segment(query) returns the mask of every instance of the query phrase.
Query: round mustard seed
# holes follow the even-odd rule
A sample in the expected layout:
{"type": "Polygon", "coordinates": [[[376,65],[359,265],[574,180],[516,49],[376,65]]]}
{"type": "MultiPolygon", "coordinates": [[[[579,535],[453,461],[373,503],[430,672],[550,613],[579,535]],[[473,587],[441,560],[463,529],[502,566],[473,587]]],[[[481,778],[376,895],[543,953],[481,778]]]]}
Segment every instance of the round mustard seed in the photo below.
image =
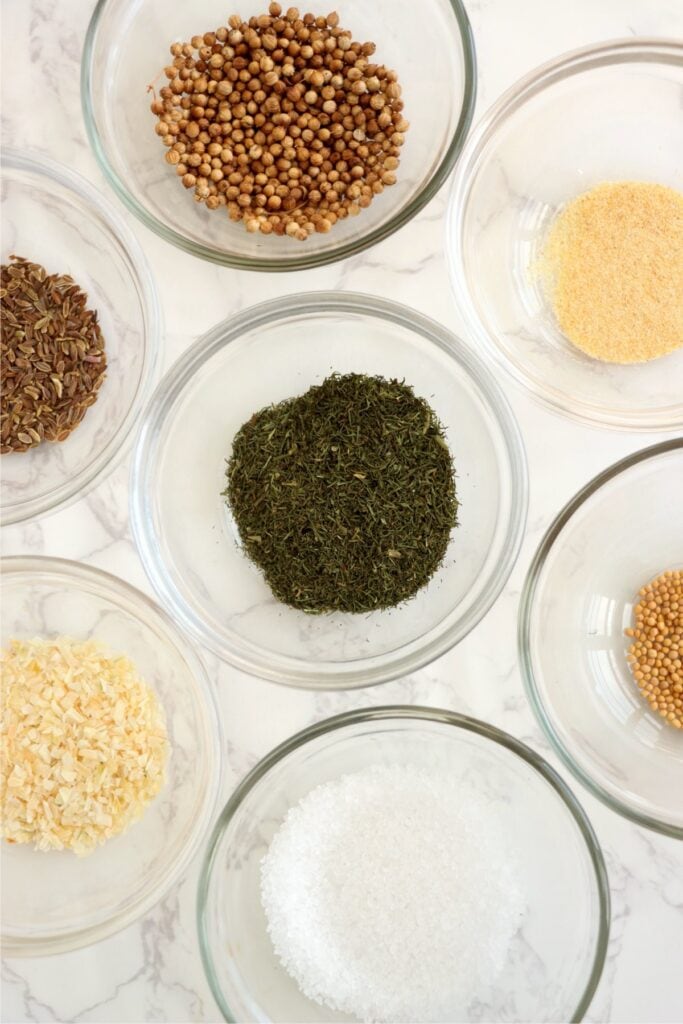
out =
{"type": "Polygon", "coordinates": [[[639,600],[634,609],[635,620],[634,627],[625,629],[625,635],[632,639],[627,656],[634,679],[651,708],[677,729],[683,728],[683,570],[667,570],[639,590],[639,600]]]}

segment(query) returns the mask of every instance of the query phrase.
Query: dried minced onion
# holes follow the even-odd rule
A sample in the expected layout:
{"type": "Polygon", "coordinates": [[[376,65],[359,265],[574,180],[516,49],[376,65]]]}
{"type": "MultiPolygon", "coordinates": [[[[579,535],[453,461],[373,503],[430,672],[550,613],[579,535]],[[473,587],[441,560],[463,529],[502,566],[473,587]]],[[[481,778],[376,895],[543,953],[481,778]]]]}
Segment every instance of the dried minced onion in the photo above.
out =
{"type": "Polygon", "coordinates": [[[113,655],[100,643],[61,637],[51,640],[12,640],[0,653],[2,709],[0,731],[0,791],[2,811],[2,836],[11,843],[32,843],[38,850],[69,849],[80,855],[90,853],[97,845],[120,833],[138,819],[163,786],[168,752],[168,742],[163,712],[153,691],[140,677],[132,662],[123,656],[113,655]]]}

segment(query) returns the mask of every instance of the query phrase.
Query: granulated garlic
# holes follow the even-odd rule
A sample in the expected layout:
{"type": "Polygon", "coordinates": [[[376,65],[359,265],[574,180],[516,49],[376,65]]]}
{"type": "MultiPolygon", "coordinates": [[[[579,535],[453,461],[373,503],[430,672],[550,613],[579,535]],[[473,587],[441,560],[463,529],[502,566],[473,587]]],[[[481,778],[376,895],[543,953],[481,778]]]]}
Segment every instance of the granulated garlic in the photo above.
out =
{"type": "Polygon", "coordinates": [[[570,342],[595,359],[613,363],[640,363],[660,357],[683,346],[683,193],[658,184],[627,182],[603,183],[576,198],[561,210],[550,230],[540,264],[559,326],[570,342]]]}

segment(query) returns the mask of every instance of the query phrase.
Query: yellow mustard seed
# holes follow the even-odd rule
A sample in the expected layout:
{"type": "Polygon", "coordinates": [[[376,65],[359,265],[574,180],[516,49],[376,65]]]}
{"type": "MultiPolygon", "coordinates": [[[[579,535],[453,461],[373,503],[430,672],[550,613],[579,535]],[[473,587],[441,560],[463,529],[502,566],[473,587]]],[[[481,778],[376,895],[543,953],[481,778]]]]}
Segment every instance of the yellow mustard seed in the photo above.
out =
{"type": "Polygon", "coordinates": [[[634,609],[635,623],[624,634],[632,640],[627,657],[634,679],[651,708],[675,728],[683,729],[683,570],[667,570],[639,590],[639,600],[634,609]]]}

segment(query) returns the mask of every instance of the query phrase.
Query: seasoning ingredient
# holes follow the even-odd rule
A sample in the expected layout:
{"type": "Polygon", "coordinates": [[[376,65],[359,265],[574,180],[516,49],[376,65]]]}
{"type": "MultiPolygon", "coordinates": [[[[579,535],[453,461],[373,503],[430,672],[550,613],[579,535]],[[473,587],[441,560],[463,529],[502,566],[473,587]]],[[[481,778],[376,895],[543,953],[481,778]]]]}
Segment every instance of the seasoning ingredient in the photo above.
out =
{"type": "Polygon", "coordinates": [[[197,200],[213,210],[224,206],[232,220],[243,220],[248,231],[305,239],[313,232],[327,232],[339,220],[359,213],[386,187],[395,184],[400,151],[407,127],[396,73],[371,60],[376,44],[357,42],[340,26],[337,13],[319,17],[271,2],[269,13],[243,21],[238,14],[228,18],[228,25],[169,47],[174,61],[163,71],[169,81],[150,105],[158,119],[156,131],[168,149],[165,157],[197,200]]]}
{"type": "Polygon", "coordinates": [[[635,623],[633,628],[626,628],[625,633],[634,640],[628,651],[628,660],[635,680],[650,707],[678,729],[683,728],[683,570],[668,570],[639,590],[639,601],[634,607],[635,623]]]}
{"type": "Polygon", "coordinates": [[[375,765],[318,786],[291,808],[274,836],[261,865],[261,898],[275,954],[305,996],[335,1011],[350,1014],[354,1020],[402,1022],[472,1020],[472,1004],[482,1004],[487,990],[507,963],[514,937],[527,910],[520,880],[522,865],[496,802],[477,790],[476,783],[456,779],[442,771],[425,771],[409,765],[375,765]]]}
{"type": "Polygon", "coordinates": [[[100,843],[126,830],[144,811],[163,786],[168,747],[164,716],[156,697],[127,658],[110,654],[100,643],[61,637],[51,640],[12,640],[0,653],[2,707],[0,737],[0,787],[3,838],[12,843],[32,843],[37,850],[69,849],[80,855],[88,854],[100,843]]]}
{"type": "Polygon", "coordinates": [[[2,396],[0,416],[0,453],[23,452],[45,441],[64,441],[83,419],[88,408],[95,402],[106,372],[106,354],[96,312],[87,306],[87,296],[69,275],[49,274],[41,265],[13,255],[10,263],[0,266],[0,305],[2,396]]]}
{"type": "Polygon", "coordinates": [[[594,359],[615,363],[640,363],[660,357],[683,346],[683,193],[661,185],[638,182],[603,183],[574,199],[560,212],[549,233],[542,260],[542,269],[548,281],[554,311],[561,330],[572,343],[594,359]]]}
{"type": "Polygon", "coordinates": [[[332,375],[303,395],[260,410],[237,432],[227,470],[227,498],[246,552],[261,570],[276,599],[306,612],[365,612],[394,606],[413,596],[429,581],[444,557],[457,514],[453,465],[443,430],[430,406],[403,382],[358,374],[332,375]]]}

